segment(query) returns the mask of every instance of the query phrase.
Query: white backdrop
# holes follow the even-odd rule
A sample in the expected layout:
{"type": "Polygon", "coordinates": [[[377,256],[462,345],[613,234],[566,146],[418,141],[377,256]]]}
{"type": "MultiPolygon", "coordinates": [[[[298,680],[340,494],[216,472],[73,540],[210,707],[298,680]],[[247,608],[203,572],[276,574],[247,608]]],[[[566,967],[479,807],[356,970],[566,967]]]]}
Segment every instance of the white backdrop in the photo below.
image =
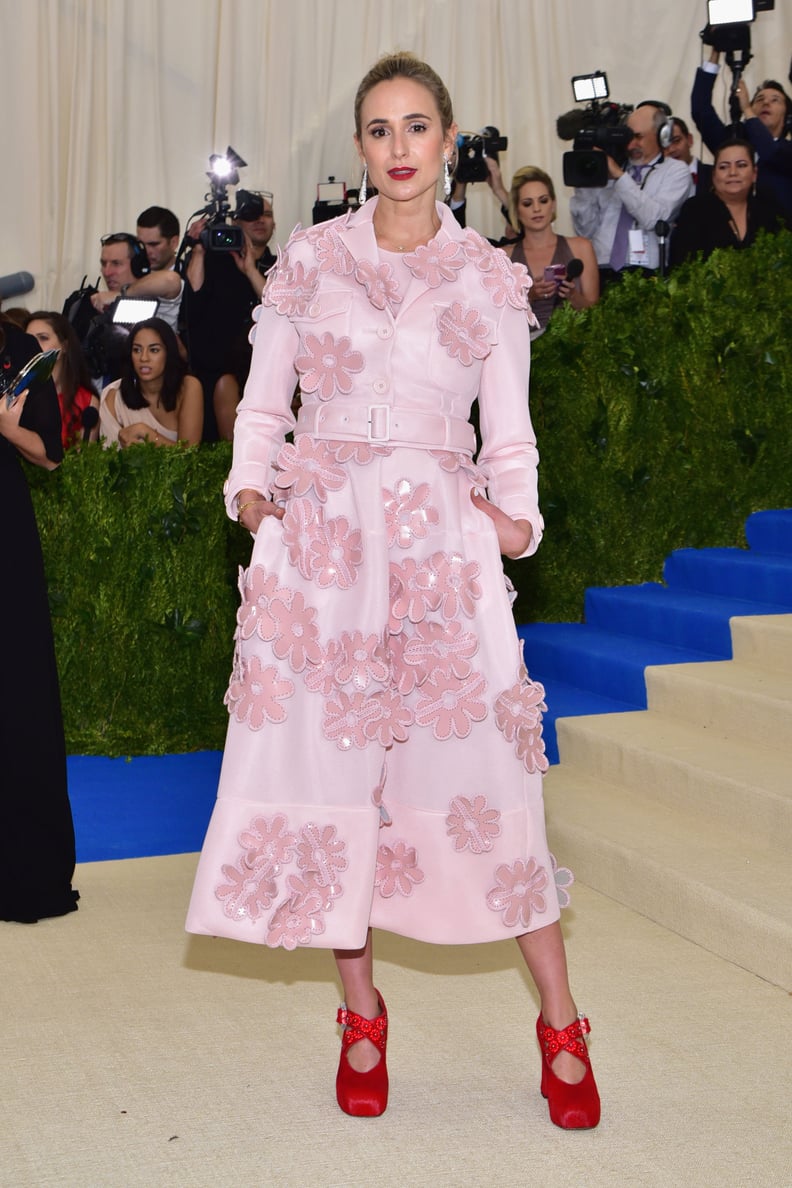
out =
{"type": "MultiPolygon", "coordinates": [[[[613,99],[625,103],[661,97],[688,121],[690,87],[703,50],[697,34],[707,18],[703,0],[0,0],[3,65],[2,173],[4,182],[0,275],[26,269],[37,278],[37,289],[22,300],[29,306],[58,307],[85,274],[97,278],[100,234],[134,228],[137,212],[154,203],[172,207],[182,221],[204,203],[208,155],[231,144],[249,163],[241,184],[274,191],[278,239],[282,244],[297,221],[309,222],[317,184],[331,174],[356,186],[360,175],[351,139],[353,98],[359,79],[380,54],[397,48],[414,50],[434,66],[449,85],[460,127],[472,131],[493,123],[510,139],[502,165],[507,180],[521,164],[539,164],[555,177],[561,203],[559,230],[569,230],[561,168],[562,143],[555,135],[555,116],[573,106],[569,77],[602,68],[608,75],[613,99]]],[[[745,75],[751,88],[768,75],[786,83],[792,47],[792,2],[779,0],[776,11],[760,14],[752,29],[755,58],[745,75]]],[[[497,204],[485,186],[471,190],[469,222],[486,234],[501,233],[497,204]]],[[[726,119],[725,85],[718,84],[715,100],[726,119]]]]}

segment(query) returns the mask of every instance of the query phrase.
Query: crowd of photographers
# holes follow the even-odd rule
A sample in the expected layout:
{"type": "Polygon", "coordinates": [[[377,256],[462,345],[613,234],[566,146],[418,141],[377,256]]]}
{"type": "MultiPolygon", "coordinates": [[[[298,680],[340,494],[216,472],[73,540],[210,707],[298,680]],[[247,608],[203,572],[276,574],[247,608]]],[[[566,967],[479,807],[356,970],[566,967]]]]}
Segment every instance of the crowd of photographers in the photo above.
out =
{"type": "MultiPolygon", "coordinates": [[[[508,144],[493,127],[462,136],[450,206],[463,226],[466,220],[466,187],[473,182],[486,182],[500,205],[505,225],[498,246],[532,273],[532,302],[541,333],[555,310],[565,303],[580,310],[597,302],[602,289],[630,271],[652,276],[721,247],[749,247],[759,231],[792,227],[792,101],[779,82],[767,79],[751,96],[742,74],[745,63],[713,36],[709,60],[697,70],[691,98],[691,117],[714,161],[705,165],[694,152],[694,137],[685,121],[660,100],[646,99],[632,108],[609,103],[605,75],[582,76],[592,88],[588,105],[558,117],[558,136],[575,142],[564,158],[564,182],[573,189],[569,208],[576,235],[566,237],[555,233],[556,199],[553,179],[537,165],[522,166],[506,187],[498,157],[508,144]],[[721,121],[712,104],[713,87],[723,51],[732,70],[731,123],[721,121]]],[[[213,180],[210,205],[194,215],[182,240],[178,217],[165,207],[151,206],[139,214],[135,231],[102,236],[100,257],[101,287],[83,284],[67,300],[62,313],[16,311],[19,323],[61,353],[56,373],[66,445],[98,436],[123,446],[147,439],[161,445],[229,439],[250,363],[249,332],[252,316],[275,258],[270,247],[275,228],[272,194],[238,189],[233,213],[226,198],[239,173],[213,180]]],[[[314,212],[314,222],[337,211],[333,205],[314,212]]],[[[229,149],[233,167],[245,164],[229,149]]]]}

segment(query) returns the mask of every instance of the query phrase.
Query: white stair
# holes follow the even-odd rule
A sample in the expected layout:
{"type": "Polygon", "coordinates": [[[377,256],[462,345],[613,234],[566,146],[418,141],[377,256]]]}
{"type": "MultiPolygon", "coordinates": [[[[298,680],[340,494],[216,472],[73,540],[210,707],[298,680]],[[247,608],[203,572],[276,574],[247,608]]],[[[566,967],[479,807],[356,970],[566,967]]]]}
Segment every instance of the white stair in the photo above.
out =
{"type": "Polygon", "coordinates": [[[769,981],[792,990],[792,615],[732,619],[734,660],[647,668],[647,711],[564,719],[557,722],[560,760],[544,779],[551,849],[583,882],[769,981]]]}

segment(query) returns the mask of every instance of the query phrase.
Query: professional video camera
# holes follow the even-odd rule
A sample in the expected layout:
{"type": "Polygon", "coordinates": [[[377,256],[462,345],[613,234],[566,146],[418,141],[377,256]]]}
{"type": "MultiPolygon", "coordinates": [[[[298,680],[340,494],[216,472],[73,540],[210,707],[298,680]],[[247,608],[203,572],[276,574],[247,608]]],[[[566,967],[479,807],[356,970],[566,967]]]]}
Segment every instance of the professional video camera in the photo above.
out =
{"type": "Polygon", "coordinates": [[[606,74],[600,70],[591,74],[576,76],[571,79],[574,97],[578,101],[588,101],[586,108],[574,108],[558,117],[556,126],[559,139],[573,141],[573,151],[563,154],[563,176],[565,185],[584,188],[604,187],[608,180],[607,155],[621,165],[626,162],[628,145],[633,134],[624,122],[634,107],[630,105],[607,102],[609,91],[606,74]]]}
{"type": "Polygon", "coordinates": [[[703,43],[725,54],[727,65],[732,69],[732,80],[729,99],[731,122],[736,126],[742,118],[739,100],[736,93],[744,70],[752,59],[750,27],[758,12],[774,10],[776,0],[707,0],[708,25],[700,33],[703,43]]]}
{"type": "MultiPolygon", "coordinates": [[[[312,220],[314,225],[332,219],[358,207],[359,203],[359,189],[348,189],[345,182],[337,182],[334,176],[329,175],[327,182],[317,184],[317,198],[313,207],[312,220]]],[[[373,188],[369,187],[369,195],[376,192],[373,188]]]]}
{"type": "Polygon", "coordinates": [[[471,183],[485,181],[490,177],[486,161],[487,156],[497,162],[499,153],[506,150],[508,146],[508,138],[500,136],[499,129],[493,126],[487,126],[477,133],[462,132],[457,134],[457,164],[454,175],[456,180],[462,183],[471,183]]]}

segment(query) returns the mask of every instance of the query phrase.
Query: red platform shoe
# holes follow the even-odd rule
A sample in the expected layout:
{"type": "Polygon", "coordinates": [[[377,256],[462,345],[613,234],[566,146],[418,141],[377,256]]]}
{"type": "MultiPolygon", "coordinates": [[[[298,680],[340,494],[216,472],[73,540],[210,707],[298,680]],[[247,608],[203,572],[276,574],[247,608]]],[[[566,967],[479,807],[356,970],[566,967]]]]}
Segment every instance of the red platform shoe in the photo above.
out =
{"type": "Polygon", "coordinates": [[[388,1077],[386,1061],[386,1052],[388,1019],[386,1007],[380,993],[376,990],[380,1012],[375,1019],[367,1019],[349,1010],[343,1005],[338,1009],[337,1021],[344,1029],[342,1036],[342,1047],[336,1081],[336,1093],[339,1106],[348,1115],[360,1117],[379,1116],[386,1110],[388,1096],[388,1077]],[[380,1053],[380,1061],[368,1072],[358,1072],[349,1064],[347,1055],[350,1046],[363,1039],[367,1039],[376,1046],[380,1053]]]}
{"type": "Polygon", "coordinates": [[[540,1012],[537,1022],[537,1035],[542,1055],[541,1093],[548,1101],[551,1122],[564,1129],[583,1129],[596,1127],[600,1120],[600,1100],[591,1065],[588,1050],[583,1036],[591,1031],[588,1019],[582,1015],[567,1027],[561,1030],[556,1030],[545,1023],[540,1012]],[[552,1070],[552,1063],[562,1050],[566,1050],[579,1059],[585,1066],[585,1074],[580,1082],[571,1084],[561,1080],[552,1070]]]}

